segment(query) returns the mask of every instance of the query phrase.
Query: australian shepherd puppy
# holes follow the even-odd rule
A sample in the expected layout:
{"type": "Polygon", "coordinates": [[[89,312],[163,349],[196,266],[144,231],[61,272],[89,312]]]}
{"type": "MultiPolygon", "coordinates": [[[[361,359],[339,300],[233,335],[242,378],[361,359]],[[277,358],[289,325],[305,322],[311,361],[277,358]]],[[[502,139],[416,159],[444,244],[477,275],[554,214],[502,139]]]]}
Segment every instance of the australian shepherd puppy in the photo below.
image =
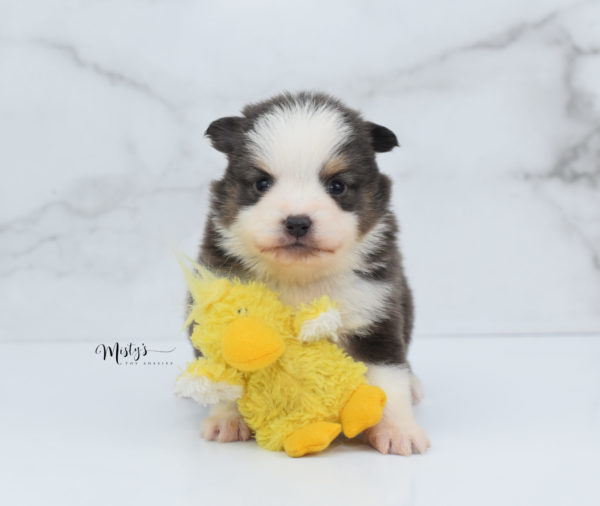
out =
{"type": "MultiPolygon", "coordinates": [[[[222,178],[212,184],[211,205],[198,261],[222,275],[259,280],[279,293],[284,303],[297,307],[325,293],[339,304],[344,326],[337,342],[353,357],[367,364],[369,381],[383,389],[389,397],[382,421],[366,432],[366,440],[380,452],[405,455],[425,452],[429,445],[428,437],[413,419],[412,404],[420,399],[421,389],[407,362],[407,352],[413,324],[413,302],[396,242],[397,224],[390,207],[391,180],[378,171],[375,154],[389,151],[398,145],[396,137],[390,129],[362,119],[361,115],[326,94],[302,92],[297,94],[286,93],[244,108],[241,116],[224,117],[211,123],[206,132],[214,147],[227,156],[228,166],[222,178]]],[[[213,407],[203,426],[203,435],[206,439],[226,442],[249,439],[251,433],[238,413],[235,403],[224,403],[213,407]]]]}

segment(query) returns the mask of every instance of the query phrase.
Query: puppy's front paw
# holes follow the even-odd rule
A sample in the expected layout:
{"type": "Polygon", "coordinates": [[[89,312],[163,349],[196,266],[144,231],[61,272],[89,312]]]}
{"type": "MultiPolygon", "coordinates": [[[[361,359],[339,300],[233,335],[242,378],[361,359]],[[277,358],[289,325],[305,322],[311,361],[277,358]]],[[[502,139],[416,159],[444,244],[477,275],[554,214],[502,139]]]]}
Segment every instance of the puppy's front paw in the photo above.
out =
{"type": "Polygon", "coordinates": [[[220,413],[208,417],[204,420],[202,425],[201,436],[208,441],[217,441],[223,443],[227,442],[244,441],[248,440],[251,436],[251,431],[239,413],[220,413]]]}
{"type": "Polygon", "coordinates": [[[430,446],[430,442],[428,437],[424,430],[419,427],[416,423],[412,422],[401,424],[396,424],[384,419],[380,423],[366,431],[366,439],[370,445],[383,454],[396,454],[406,456],[419,453],[425,453],[430,446]]]}

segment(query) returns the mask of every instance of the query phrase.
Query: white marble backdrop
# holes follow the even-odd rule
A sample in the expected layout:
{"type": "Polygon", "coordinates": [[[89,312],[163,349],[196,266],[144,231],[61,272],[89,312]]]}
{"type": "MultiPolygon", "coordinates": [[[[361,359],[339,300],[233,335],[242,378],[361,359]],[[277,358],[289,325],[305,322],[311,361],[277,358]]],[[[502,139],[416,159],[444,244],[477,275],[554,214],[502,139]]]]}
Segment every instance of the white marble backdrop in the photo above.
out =
{"type": "Polygon", "coordinates": [[[524,333],[591,332],[600,330],[600,1],[555,0],[469,0],[242,2],[175,0],[51,1],[1,0],[0,9],[0,340],[180,339],[184,285],[170,247],[195,254],[202,229],[209,181],[218,176],[226,163],[201,135],[212,119],[237,113],[246,102],[264,98],[285,89],[317,89],[330,92],[396,132],[403,148],[380,157],[380,166],[395,180],[394,203],[400,218],[407,269],[416,293],[418,333],[524,333]]]}

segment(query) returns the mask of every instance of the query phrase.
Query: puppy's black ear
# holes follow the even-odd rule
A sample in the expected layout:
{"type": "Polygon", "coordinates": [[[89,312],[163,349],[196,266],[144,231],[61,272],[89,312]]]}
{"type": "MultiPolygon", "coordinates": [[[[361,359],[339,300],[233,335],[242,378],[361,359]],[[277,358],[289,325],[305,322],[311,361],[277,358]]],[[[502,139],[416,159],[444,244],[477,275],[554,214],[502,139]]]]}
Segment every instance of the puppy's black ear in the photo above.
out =
{"type": "Polygon", "coordinates": [[[386,152],[391,151],[394,147],[399,146],[396,136],[392,131],[385,127],[371,122],[365,122],[373,149],[377,152],[386,152]]]}
{"type": "Polygon", "coordinates": [[[241,142],[241,138],[247,119],[242,117],[223,117],[212,122],[204,134],[210,138],[214,148],[222,152],[227,154],[231,153],[236,145],[241,142]]]}

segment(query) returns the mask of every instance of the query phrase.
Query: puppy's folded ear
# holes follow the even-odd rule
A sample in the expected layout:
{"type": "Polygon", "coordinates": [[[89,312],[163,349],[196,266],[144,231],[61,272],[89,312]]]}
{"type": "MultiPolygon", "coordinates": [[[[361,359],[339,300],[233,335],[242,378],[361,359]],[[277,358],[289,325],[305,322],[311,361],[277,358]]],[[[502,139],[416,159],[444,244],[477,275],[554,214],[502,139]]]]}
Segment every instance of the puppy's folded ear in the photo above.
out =
{"type": "Polygon", "coordinates": [[[386,152],[391,151],[394,147],[399,146],[396,136],[392,131],[385,127],[371,122],[365,122],[372,146],[375,152],[386,152]]]}
{"type": "Polygon", "coordinates": [[[210,138],[214,148],[224,153],[229,154],[233,151],[236,145],[242,141],[242,135],[245,129],[246,123],[246,118],[234,116],[230,117],[224,117],[211,122],[204,135],[210,138]]]}

